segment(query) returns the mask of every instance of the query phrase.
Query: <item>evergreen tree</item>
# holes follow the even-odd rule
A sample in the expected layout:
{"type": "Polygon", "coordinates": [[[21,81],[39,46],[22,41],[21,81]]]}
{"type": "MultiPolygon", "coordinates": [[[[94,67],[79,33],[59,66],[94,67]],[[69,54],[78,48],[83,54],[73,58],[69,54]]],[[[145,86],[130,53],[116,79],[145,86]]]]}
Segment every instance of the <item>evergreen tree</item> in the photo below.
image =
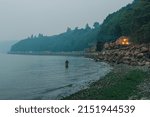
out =
{"type": "Polygon", "coordinates": [[[90,30],[91,28],[88,23],[87,23],[85,27],[86,30],[90,30]]]}

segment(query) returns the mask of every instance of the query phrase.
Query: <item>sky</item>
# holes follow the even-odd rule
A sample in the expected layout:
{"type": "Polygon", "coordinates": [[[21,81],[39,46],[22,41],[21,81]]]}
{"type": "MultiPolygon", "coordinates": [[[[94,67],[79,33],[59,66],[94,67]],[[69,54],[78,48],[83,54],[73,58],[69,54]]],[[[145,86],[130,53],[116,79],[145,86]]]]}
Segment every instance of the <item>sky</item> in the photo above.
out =
{"type": "Polygon", "coordinates": [[[33,35],[37,35],[41,33],[45,35],[55,35],[66,31],[67,27],[69,27],[73,29],[76,27],[83,28],[88,23],[91,27],[96,20],[97,22],[102,23],[104,19],[108,16],[108,14],[112,13],[118,10],[122,7],[128,5],[126,4],[132,3],[133,0],[0,0],[0,41],[5,40],[20,40],[25,38],[33,34],[33,35]]]}

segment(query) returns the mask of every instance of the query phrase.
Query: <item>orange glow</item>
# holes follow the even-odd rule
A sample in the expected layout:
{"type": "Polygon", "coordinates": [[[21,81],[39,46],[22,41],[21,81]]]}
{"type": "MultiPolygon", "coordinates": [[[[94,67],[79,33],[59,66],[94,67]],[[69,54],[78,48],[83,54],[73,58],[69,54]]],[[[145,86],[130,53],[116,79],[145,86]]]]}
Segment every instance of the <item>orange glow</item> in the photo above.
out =
{"type": "Polygon", "coordinates": [[[118,45],[124,45],[124,46],[132,44],[129,42],[129,38],[124,36],[123,36],[121,37],[118,39],[117,39],[115,43],[118,45]]]}
{"type": "Polygon", "coordinates": [[[129,45],[129,42],[126,42],[127,45],[129,45]]]}
{"type": "Polygon", "coordinates": [[[122,42],[122,45],[125,45],[125,42],[122,42]]]}
{"type": "Polygon", "coordinates": [[[126,40],[128,39],[123,39],[124,42],[128,41],[126,40]]]}
{"type": "Polygon", "coordinates": [[[127,39],[122,39],[121,44],[124,45],[129,45],[129,40],[127,39]]]}

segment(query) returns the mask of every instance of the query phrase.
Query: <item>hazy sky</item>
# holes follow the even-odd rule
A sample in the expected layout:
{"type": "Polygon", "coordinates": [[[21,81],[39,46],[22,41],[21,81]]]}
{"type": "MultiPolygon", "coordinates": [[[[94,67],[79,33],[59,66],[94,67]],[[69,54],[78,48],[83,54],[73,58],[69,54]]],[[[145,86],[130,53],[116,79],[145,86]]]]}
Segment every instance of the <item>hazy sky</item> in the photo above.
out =
{"type": "Polygon", "coordinates": [[[81,27],[85,27],[86,23],[90,23],[89,24],[91,27],[95,21],[97,21],[101,23],[106,17],[109,14],[132,2],[134,0],[0,0],[0,40],[17,40],[25,38],[31,35],[32,34],[36,35],[39,33],[41,33],[45,35],[51,35],[60,33],[65,31],[67,27],[75,28],[76,26],[81,27]]]}

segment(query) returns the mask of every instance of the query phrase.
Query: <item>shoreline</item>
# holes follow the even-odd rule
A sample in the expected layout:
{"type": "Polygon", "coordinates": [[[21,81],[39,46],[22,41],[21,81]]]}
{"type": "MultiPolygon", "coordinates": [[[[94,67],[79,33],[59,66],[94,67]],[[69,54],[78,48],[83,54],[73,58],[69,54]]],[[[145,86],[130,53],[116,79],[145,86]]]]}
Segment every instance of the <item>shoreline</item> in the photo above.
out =
{"type": "Polygon", "coordinates": [[[125,100],[150,99],[150,69],[146,66],[141,67],[137,66],[138,67],[122,64],[118,64],[120,65],[115,64],[111,64],[112,67],[113,65],[113,70],[105,76],[97,81],[93,83],[91,83],[89,87],[86,89],[80,91],[69,96],[63,98],[62,100],[125,100]]]}
{"type": "Polygon", "coordinates": [[[72,89],[71,88],[73,88],[73,92],[75,93],[71,93],[66,95],[61,95],[61,96],[56,98],[56,100],[62,100],[67,97],[69,97],[69,96],[79,92],[82,90],[85,90],[90,87],[90,85],[100,80],[100,79],[104,79],[102,78],[104,77],[109,73],[111,72],[113,68],[107,63],[105,62],[101,62],[101,64],[104,64],[102,65],[107,66],[107,72],[105,71],[106,72],[102,74],[98,74],[100,75],[96,78],[95,76],[94,79],[91,79],[87,81],[82,82],[82,84],[81,85],[77,84],[79,85],[76,84],[72,85],[72,86],[69,90],[72,91],[72,89]],[[75,89],[77,90],[74,90],[75,89]]]}
{"type": "Polygon", "coordinates": [[[66,52],[51,52],[47,51],[41,52],[21,52],[17,51],[19,52],[7,52],[7,54],[18,55],[37,55],[41,56],[39,55],[43,56],[41,55],[45,56],[43,55],[48,56],[52,56],[50,55],[55,56],[78,56],[81,57],[79,56],[91,59],[95,60],[91,57],[96,56],[99,54],[96,52],[88,52],[80,51],[66,52]]]}
{"type": "Polygon", "coordinates": [[[79,52],[48,52],[50,51],[36,52],[31,51],[29,52],[21,52],[17,51],[19,52],[8,52],[7,54],[21,55],[51,55],[64,56],[84,56],[85,53],[81,51],[79,52]]]}
{"type": "MultiPolygon", "coordinates": [[[[100,79],[93,82],[89,82],[87,87],[84,89],[82,89],[75,93],[61,98],[63,100],[119,100],[126,100],[131,99],[129,100],[142,99],[150,99],[150,70],[149,66],[135,66],[124,64],[119,64],[107,61],[101,60],[100,60],[96,61],[96,59],[92,56],[98,55],[98,53],[85,53],[87,54],[83,56],[86,58],[87,58],[95,60],[96,62],[104,62],[108,64],[112,67],[113,67],[112,71],[101,78],[100,79]],[[127,84],[125,84],[121,82],[125,82],[127,84]],[[122,86],[119,85],[121,84],[122,86]]],[[[65,56],[64,52],[61,56],[65,56]]],[[[68,55],[71,56],[75,56],[73,55],[68,55]]]]}
{"type": "MultiPolygon", "coordinates": [[[[92,66],[88,68],[89,67],[85,64],[86,65],[82,67],[84,71],[85,71],[87,72],[82,72],[80,73],[81,77],[79,82],[77,82],[78,80],[76,80],[75,81],[75,85],[72,87],[69,88],[74,88],[70,90],[71,89],[67,89],[68,91],[65,92],[60,95],[57,95],[61,97],[51,98],[54,99],[61,99],[66,96],[68,96],[74,93],[75,93],[75,92],[71,92],[77,89],[77,91],[75,91],[77,92],[88,87],[89,87],[90,84],[97,81],[98,80],[107,74],[108,74],[109,71],[110,73],[111,68],[109,64],[101,63],[103,64],[99,63],[98,64],[94,62],[95,61],[88,58],[81,57],[77,58],[79,57],[74,57],[78,59],[83,59],[83,61],[82,62],[87,61],[87,62],[89,61],[92,65],[92,66]],[[98,65],[99,64],[101,65],[98,65]]],[[[37,98],[32,98],[35,99],[45,99],[47,98],[42,98],[42,96],[37,98]]],[[[73,72],[69,72],[73,74],[72,75],[75,73],[80,71],[76,70],[73,72]]],[[[77,69],[81,70],[78,68],[80,68],[80,64],[81,62],[77,62],[79,66],[77,69]]],[[[78,75],[74,78],[77,79],[78,79],[78,76],[78,75]]],[[[74,83],[70,82],[70,84],[74,84],[74,83]]],[[[7,56],[10,58],[11,58],[11,56],[7,56]]],[[[65,73],[67,73],[66,71],[65,69],[65,73]]],[[[56,58],[58,58],[57,55],[56,58]]],[[[64,62],[64,61],[65,60],[61,61],[64,62]]],[[[75,60],[77,59],[72,59],[75,60]]],[[[75,64],[76,66],[76,61],[75,64]]],[[[9,55],[8,53],[7,55],[9,55]]],[[[26,54],[25,56],[27,56],[26,54]]],[[[13,63],[15,63],[14,61],[13,63]]],[[[69,76],[68,74],[67,76],[69,76]]],[[[49,99],[51,99],[50,97],[49,99]]],[[[61,59],[61,56],[60,57],[61,59]]],[[[21,58],[22,60],[22,57],[21,58]]]]}

